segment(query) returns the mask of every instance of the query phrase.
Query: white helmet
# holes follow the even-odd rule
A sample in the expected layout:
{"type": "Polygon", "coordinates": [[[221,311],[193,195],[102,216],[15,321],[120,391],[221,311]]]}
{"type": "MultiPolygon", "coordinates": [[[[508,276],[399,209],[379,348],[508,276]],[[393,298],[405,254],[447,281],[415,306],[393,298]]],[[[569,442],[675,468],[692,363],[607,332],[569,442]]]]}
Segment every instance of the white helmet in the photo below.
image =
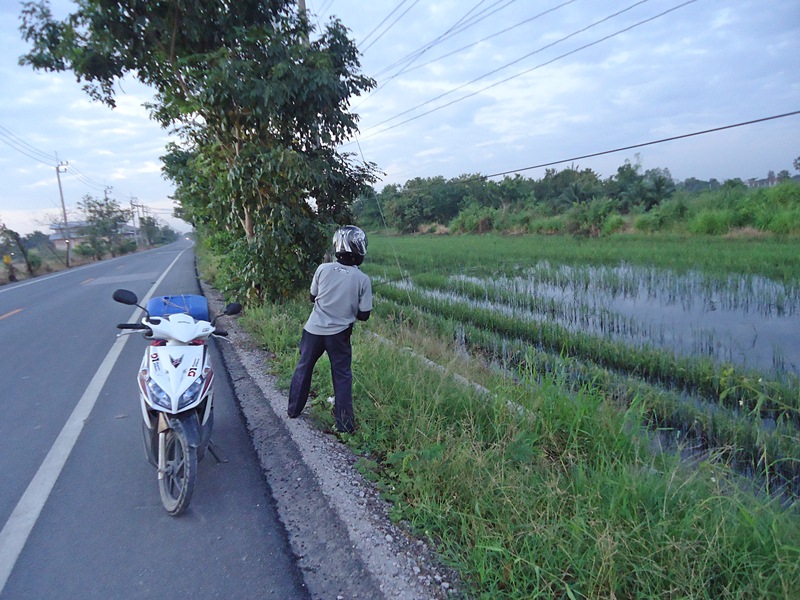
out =
{"type": "Polygon", "coordinates": [[[358,227],[351,225],[346,225],[337,230],[333,238],[333,250],[337,259],[346,257],[351,258],[355,265],[360,265],[363,261],[367,251],[367,238],[365,232],[358,227]]]}

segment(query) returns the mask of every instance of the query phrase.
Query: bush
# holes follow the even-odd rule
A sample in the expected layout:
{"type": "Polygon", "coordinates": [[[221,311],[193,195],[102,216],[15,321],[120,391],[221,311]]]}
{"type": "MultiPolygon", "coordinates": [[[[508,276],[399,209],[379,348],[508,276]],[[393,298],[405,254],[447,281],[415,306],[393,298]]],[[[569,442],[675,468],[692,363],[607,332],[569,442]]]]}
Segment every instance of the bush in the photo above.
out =
{"type": "Polygon", "coordinates": [[[38,251],[33,249],[28,252],[27,259],[30,266],[34,273],[38,272],[41,269],[43,262],[42,258],[38,251]]]}
{"type": "Polygon", "coordinates": [[[131,253],[136,251],[137,245],[135,241],[130,239],[128,240],[120,241],[115,247],[115,254],[120,255],[131,253]]]}
{"type": "Polygon", "coordinates": [[[474,205],[463,209],[453,220],[450,224],[449,228],[451,232],[480,234],[490,232],[495,229],[495,222],[498,216],[498,211],[495,209],[482,207],[474,205]]]}
{"type": "Polygon", "coordinates": [[[328,245],[329,234],[309,220],[292,222],[282,216],[281,220],[276,219],[255,225],[255,234],[251,240],[232,232],[218,232],[208,238],[208,248],[219,257],[215,278],[215,286],[229,298],[244,303],[267,300],[282,301],[301,289],[306,289],[315,268],[321,262],[328,245]],[[276,221],[284,228],[293,227],[292,231],[277,231],[276,221]]]}
{"type": "Polygon", "coordinates": [[[795,233],[800,233],[800,209],[780,211],[774,214],[765,228],[772,233],[784,235],[795,233]]]}
{"type": "Polygon", "coordinates": [[[84,258],[92,258],[94,255],[94,250],[92,246],[84,242],[82,242],[75,247],[73,251],[77,256],[84,258]]]}
{"type": "Polygon", "coordinates": [[[602,227],[606,220],[613,212],[615,205],[613,200],[606,198],[599,198],[588,203],[576,204],[565,214],[565,219],[564,223],[566,231],[574,235],[595,236],[599,235],[602,227]]]}
{"type": "Polygon", "coordinates": [[[626,224],[624,218],[619,214],[611,214],[606,219],[601,229],[601,235],[607,236],[620,231],[624,229],[626,224]]]}
{"type": "Polygon", "coordinates": [[[637,216],[634,221],[634,228],[638,231],[646,233],[653,233],[662,229],[662,222],[660,214],[656,211],[655,211],[637,216]]]}
{"type": "Polygon", "coordinates": [[[541,218],[530,221],[527,227],[527,231],[530,233],[541,234],[559,234],[565,231],[565,221],[564,216],[557,216],[541,218]]]}
{"type": "Polygon", "coordinates": [[[697,214],[689,223],[689,229],[692,233],[710,235],[721,235],[729,232],[734,223],[734,215],[732,211],[726,210],[706,210],[697,214]]]}

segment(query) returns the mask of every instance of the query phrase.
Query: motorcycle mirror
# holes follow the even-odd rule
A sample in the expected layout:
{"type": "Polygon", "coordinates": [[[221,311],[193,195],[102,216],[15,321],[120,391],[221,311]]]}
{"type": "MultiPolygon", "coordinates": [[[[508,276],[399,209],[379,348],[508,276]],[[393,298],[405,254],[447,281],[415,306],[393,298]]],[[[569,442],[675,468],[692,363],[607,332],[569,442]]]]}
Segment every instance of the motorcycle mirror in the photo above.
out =
{"type": "Polygon", "coordinates": [[[128,290],[122,289],[117,289],[113,294],[113,299],[117,302],[128,305],[137,305],[138,299],[135,293],[128,290]]]}
{"type": "Polygon", "coordinates": [[[223,313],[228,316],[235,315],[240,313],[242,309],[242,305],[238,302],[234,302],[227,305],[223,313]]]}

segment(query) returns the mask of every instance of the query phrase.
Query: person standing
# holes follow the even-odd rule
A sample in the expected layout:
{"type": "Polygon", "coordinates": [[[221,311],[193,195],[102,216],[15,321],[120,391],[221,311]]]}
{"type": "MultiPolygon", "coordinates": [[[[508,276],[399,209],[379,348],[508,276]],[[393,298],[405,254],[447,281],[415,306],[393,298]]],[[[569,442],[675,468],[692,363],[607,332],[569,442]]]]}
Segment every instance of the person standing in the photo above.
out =
{"type": "Polygon", "coordinates": [[[355,429],[355,423],[352,396],[352,349],[350,340],[354,322],[368,320],[372,307],[372,292],[370,278],[359,269],[366,255],[367,247],[366,234],[357,226],[347,225],[336,231],[333,238],[333,248],[337,262],[321,264],[316,270],[311,283],[310,297],[314,307],[303,329],[300,344],[300,357],[291,381],[287,413],[290,418],[298,418],[307,403],[314,366],[323,353],[327,352],[330,361],[335,400],[334,407],[335,426],[339,433],[352,433],[355,429]]]}

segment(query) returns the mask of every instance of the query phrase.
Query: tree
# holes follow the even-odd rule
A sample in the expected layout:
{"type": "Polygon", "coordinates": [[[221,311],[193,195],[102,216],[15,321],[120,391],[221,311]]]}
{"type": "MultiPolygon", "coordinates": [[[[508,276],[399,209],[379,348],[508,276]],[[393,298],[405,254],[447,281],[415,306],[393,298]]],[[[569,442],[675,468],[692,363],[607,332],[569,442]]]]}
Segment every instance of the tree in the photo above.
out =
{"type": "Polygon", "coordinates": [[[643,195],[644,191],[644,176],[640,173],[641,167],[637,157],[637,163],[632,163],[627,159],[624,164],[617,169],[617,174],[611,178],[606,183],[607,194],[613,199],[617,200],[620,212],[626,213],[637,204],[643,195]]]}
{"type": "Polygon", "coordinates": [[[655,168],[646,171],[643,178],[644,185],[641,199],[645,212],[650,210],[672,196],[676,189],[676,186],[668,169],[655,168]]]}
{"type": "Polygon", "coordinates": [[[358,52],[340,21],[332,20],[315,40],[306,15],[296,15],[291,0],[239,0],[233,11],[228,0],[117,0],[78,0],[79,10],[62,21],[53,20],[47,1],[24,3],[22,33],[33,49],[20,60],[37,69],[74,72],[90,96],[114,107],[114,84],[128,72],[157,90],[156,99],[150,107],[153,117],[179,134],[181,145],[172,145],[164,158],[166,175],[177,184],[175,198],[191,223],[223,244],[223,269],[228,267],[229,287],[250,297],[279,298],[303,283],[323,252],[330,229],[351,219],[350,204],[375,178],[375,165],[356,163],[353,156],[335,150],[357,130],[357,117],[347,110],[352,96],[371,89],[375,82],[359,74],[358,52]]]}
{"type": "Polygon", "coordinates": [[[548,205],[552,213],[556,214],[568,209],[575,203],[581,204],[590,202],[599,192],[601,188],[601,183],[596,174],[590,169],[579,170],[575,168],[569,168],[561,171],[553,169],[546,169],[544,177],[535,183],[534,190],[536,199],[548,205]]]}
{"type": "MultiPolygon", "coordinates": [[[[4,224],[0,222],[0,240],[4,241],[3,245],[7,248],[14,248],[18,249],[23,258],[28,273],[30,277],[35,277],[35,271],[41,264],[41,260],[34,252],[33,256],[25,245],[22,236],[17,232],[9,228],[4,224]]],[[[15,281],[13,266],[9,265],[10,280],[15,281]]]]}
{"type": "Polygon", "coordinates": [[[155,217],[147,216],[140,217],[139,232],[143,239],[146,246],[153,244],[159,243],[160,239],[160,227],[155,217]]]}
{"type": "Polygon", "coordinates": [[[508,176],[504,176],[503,180],[498,184],[501,206],[504,210],[513,207],[520,207],[526,203],[533,203],[535,198],[533,182],[525,178],[520,174],[516,174],[512,177],[508,176]]]}
{"type": "Polygon", "coordinates": [[[382,208],[379,204],[378,193],[370,186],[362,192],[353,204],[352,209],[353,214],[358,224],[365,228],[382,228],[385,226],[383,221],[382,208]]]}
{"type": "Polygon", "coordinates": [[[167,225],[161,222],[157,218],[150,216],[145,216],[140,219],[139,232],[144,240],[146,245],[156,245],[168,243],[177,240],[178,234],[167,225]]]}
{"type": "Polygon", "coordinates": [[[681,188],[687,192],[693,194],[711,189],[711,183],[706,181],[699,180],[694,177],[690,177],[682,181],[681,188]]]}
{"type": "Polygon", "coordinates": [[[800,156],[799,156],[793,161],[793,165],[795,169],[795,170],[800,171],[800,156]]]}
{"type": "Polygon", "coordinates": [[[165,244],[173,242],[177,240],[180,234],[167,225],[162,225],[160,232],[161,243],[165,244]]]}
{"type": "Polygon", "coordinates": [[[110,252],[113,258],[122,250],[123,245],[122,230],[125,224],[131,217],[131,211],[127,209],[122,209],[116,200],[109,198],[107,193],[102,200],[86,195],[78,205],[79,209],[83,212],[86,223],[82,231],[87,238],[86,244],[92,249],[95,260],[101,260],[106,253],[110,252]]]}

